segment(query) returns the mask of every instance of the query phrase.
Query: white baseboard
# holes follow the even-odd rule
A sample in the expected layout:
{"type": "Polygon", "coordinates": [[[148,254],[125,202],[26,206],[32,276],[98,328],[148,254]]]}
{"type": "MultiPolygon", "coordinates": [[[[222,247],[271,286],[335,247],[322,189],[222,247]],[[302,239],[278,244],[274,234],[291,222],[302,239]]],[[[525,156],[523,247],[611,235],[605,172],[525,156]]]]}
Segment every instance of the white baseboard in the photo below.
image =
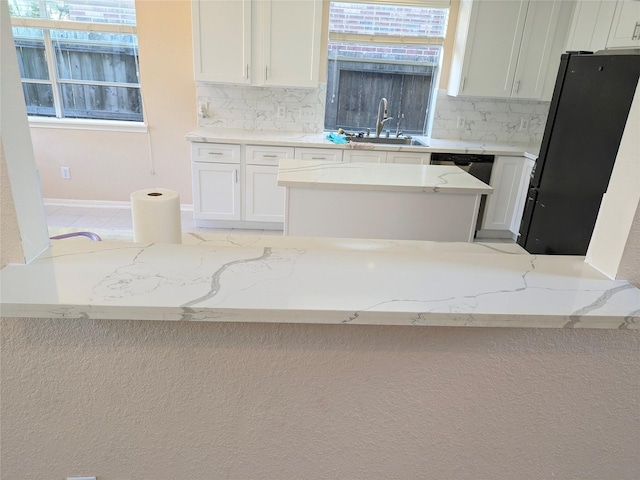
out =
{"type": "MultiPolygon", "coordinates": [[[[93,208],[114,208],[131,209],[131,202],[125,201],[90,200],[69,199],[65,199],[43,198],[44,205],[71,206],[93,208]]],[[[193,211],[193,204],[181,204],[180,209],[183,211],[193,211]]]]}

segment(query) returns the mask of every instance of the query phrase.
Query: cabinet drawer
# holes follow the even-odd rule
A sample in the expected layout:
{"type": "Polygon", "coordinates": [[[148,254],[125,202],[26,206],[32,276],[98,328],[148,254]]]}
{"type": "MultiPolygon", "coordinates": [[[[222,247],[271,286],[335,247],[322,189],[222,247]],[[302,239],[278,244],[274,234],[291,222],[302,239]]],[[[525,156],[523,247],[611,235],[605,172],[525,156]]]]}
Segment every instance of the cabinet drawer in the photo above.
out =
{"type": "Polygon", "coordinates": [[[337,162],[341,162],[343,158],[343,154],[342,150],[338,149],[306,148],[295,148],[295,158],[305,160],[316,160],[337,162]]]}
{"type": "Polygon", "coordinates": [[[192,161],[197,162],[226,163],[240,163],[240,145],[224,144],[194,143],[192,145],[192,161]]]}
{"type": "Polygon", "coordinates": [[[430,162],[430,153],[428,152],[423,153],[405,152],[387,152],[387,156],[386,163],[409,164],[417,164],[428,165],[430,162]]]}
{"type": "Polygon", "coordinates": [[[382,163],[386,163],[387,151],[369,150],[345,150],[343,153],[343,160],[346,162],[363,162],[382,163]]]}
{"type": "Polygon", "coordinates": [[[247,165],[278,165],[279,159],[284,158],[293,158],[294,154],[294,147],[256,146],[246,146],[245,159],[247,165]]]}

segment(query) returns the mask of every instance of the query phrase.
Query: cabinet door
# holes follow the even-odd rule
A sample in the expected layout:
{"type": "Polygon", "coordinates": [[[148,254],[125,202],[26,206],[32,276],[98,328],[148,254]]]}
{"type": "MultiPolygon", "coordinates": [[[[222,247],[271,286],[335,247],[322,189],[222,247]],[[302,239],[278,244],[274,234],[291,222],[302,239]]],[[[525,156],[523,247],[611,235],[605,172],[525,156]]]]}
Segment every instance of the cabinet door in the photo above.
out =
{"type": "MultiPolygon", "coordinates": [[[[518,59],[511,96],[515,98],[542,98],[544,88],[551,59],[551,55],[559,19],[561,5],[567,0],[546,0],[544,1],[533,1],[529,2],[524,30],[519,52],[518,59]]],[[[556,72],[559,65],[559,55],[557,61],[554,65],[556,72]]]]}
{"type": "Polygon", "coordinates": [[[193,0],[192,5],[192,22],[194,57],[194,72],[196,80],[205,81],[245,84],[249,83],[249,68],[252,62],[251,53],[251,0],[218,0],[214,1],[200,0],[193,0]]]}
{"type": "Polygon", "coordinates": [[[325,148],[327,149],[317,148],[295,148],[295,158],[305,160],[316,160],[337,162],[341,162],[343,159],[343,154],[342,150],[338,149],[333,149],[325,148]]]}
{"type": "Polygon", "coordinates": [[[241,216],[240,201],[240,185],[239,181],[240,169],[240,164],[208,163],[200,163],[194,162],[192,174],[194,202],[194,215],[196,219],[225,220],[240,220],[241,216]]]}
{"type": "Polygon", "coordinates": [[[609,35],[607,43],[607,48],[615,48],[628,47],[635,48],[640,47],[640,1],[636,0],[619,0],[617,3],[612,26],[609,35]]]}
{"type": "Polygon", "coordinates": [[[346,162],[363,162],[382,163],[386,162],[386,151],[368,150],[345,150],[343,153],[343,160],[346,162]]]}
{"type": "Polygon", "coordinates": [[[293,158],[294,154],[294,147],[258,146],[247,146],[245,152],[245,163],[248,165],[273,165],[277,166],[280,158],[293,158]]]}
{"type": "Polygon", "coordinates": [[[430,153],[426,152],[425,153],[407,152],[387,152],[386,163],[411,164],[417,164],[428,165],[430,162],[430,153]]]}
{"type": "Polygon", "coordinates": [[[249,221],[284,222],[285,202],[285,187],[279,187],[277,184],[278,166],[250,165],[246,165],[245,175],[246,185],[245,219],[249,221]]]}
{"type": "Polygon", "coordinates": [[[263,8],[262,37],[261,45],[264,62],[264,85],[279,86],[317,87],[318,83],[322,4],[322,0],[272,0],[260,3],[263,8]]]}
{"type": "Polygon", "coordinates": [[[602,50],[606,48],[608,34],[612,23],[616,5],[616,0],[578,0],[575,5],[575,9],[572,16],[571,25],[565,49],[565,51],[594,51],[602,50]]]}
{"type": "Polygon", "coordinates": [[[488,195],[482,226],[484,230],[510,230],[513,220],[515,209],[519,196],[519,189],[521,184],[522,172],[524,165],[524,157],[508,157],[500,156],[496,160],[493,166],[490,183],[494,190],[492,194],[488,195]]]}
{"type": "Polygon", "coordinates": [[[449,94],[454,95],[498,97],[510,97],[511,95],[519,49],[527,13],[528,0],[501,1],[497,0],[475,0],[469,5],[461,6],[462,15],[459,19],[456,43],[464,43],[464,46],[455,45],[452,63],[452,72],[449,94]],[[455,69],[462,71],[456,75],[455,69]],[[463,14],[468,11],[468,16],[463,14]]]}

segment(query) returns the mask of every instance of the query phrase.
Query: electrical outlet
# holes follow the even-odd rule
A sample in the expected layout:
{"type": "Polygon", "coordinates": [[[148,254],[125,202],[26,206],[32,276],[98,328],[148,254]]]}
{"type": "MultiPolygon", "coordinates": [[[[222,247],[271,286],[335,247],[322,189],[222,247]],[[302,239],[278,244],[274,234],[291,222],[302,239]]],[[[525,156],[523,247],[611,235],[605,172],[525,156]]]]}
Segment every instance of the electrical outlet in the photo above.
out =
{"type": "Polygon", "coordinates": [[[529,120],[525,118],[521,118],[520,129],[520,131],[524,131],[528,130],[529,126],[529,120]]]}
{"type": "Polygon", "coordinates": [[[301,108],[299,114],[299,120],[314,120],[315,118],[315,110],[312,108],[301,108]]]}
{"type": "Polygon", "coordinates": [[[286,107],[283,105],[279,105],[277,111],[277,118],[281,119],[285,118],[286,112],[286,107]]]}
{"type": "Polygon", "coordinates": [[[457,120],[457,128],[460,129],[464,128],[465,126],[465,117],[461,116],[459,116],[457,120]]]}
{"type": "Polygon", "coordinates": [[[61,168],[61,175],[63,179],[69,179],[71,178],[70,171],[70,167],[64,166],[62,167],[61,168]]]}
{"type": "Polygon", "coordinates": [[[201,118],[207,118],[208,116],[208,112],[209,106],[208,102],[201,101],[199,102],[198,103],[198,116],[201,118]]]}

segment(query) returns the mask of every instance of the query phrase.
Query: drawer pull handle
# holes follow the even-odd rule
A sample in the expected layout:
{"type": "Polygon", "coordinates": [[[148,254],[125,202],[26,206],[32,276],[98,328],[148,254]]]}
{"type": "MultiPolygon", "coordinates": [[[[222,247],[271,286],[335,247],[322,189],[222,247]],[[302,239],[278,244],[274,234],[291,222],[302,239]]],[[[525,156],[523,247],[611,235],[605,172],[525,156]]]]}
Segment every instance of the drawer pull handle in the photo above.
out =
{"type": "Polygon", "coordinates": [[[212,151],[208,152],[208,155],[215,155],[219,156],[224,154],[221,152],[210,152],[212,151]]]}
{"type": "Polygon", "coordinates": [[[270,154],[272,155],[265,155],[267,154],[263,155],[263,158],[278,158],[278,156],[276,155],[270,154]]]}
{"type": "Polygon", "coordinates": [[[640,25],[640,22],[636,22],[633,33],[632,40],[635,40],[640,39],[640,33],[639,29],[640,25]]]}
{"type": "Polygon", "coordinates": [[[236,168],[234,171],[235,183],[238,183],[238,171],[236,168]]]}
{"type": "Polygon", "coordinates": [[[324,160],[327,158],[323,157],[311,157],[312,160],[324,160]]]}

